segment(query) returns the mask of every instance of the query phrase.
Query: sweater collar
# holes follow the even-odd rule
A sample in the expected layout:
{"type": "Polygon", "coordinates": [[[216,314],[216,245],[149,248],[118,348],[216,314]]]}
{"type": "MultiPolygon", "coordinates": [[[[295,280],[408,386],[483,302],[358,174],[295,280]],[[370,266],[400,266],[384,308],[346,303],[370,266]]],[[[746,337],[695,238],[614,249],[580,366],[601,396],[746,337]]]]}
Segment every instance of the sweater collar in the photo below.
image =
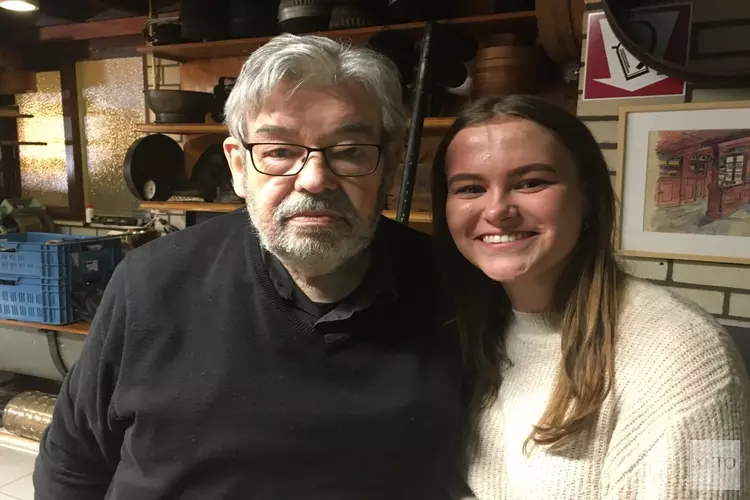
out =
{"type": "Polygon", "coordinates": [[[513,325],[516,330],[523,332],[542,334],[555,334],[559,333],[560,315],[556,313],[547,312],[543,313],[529,313],[513,310],[513,325]]]}

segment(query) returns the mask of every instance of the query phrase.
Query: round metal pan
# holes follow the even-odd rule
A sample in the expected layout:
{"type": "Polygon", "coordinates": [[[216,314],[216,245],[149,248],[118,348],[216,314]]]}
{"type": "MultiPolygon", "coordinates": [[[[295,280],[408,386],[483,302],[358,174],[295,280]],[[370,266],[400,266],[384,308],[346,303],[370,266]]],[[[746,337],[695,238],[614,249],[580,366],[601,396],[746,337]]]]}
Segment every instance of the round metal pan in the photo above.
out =
{"type": "Polygon", "coordinates": [[[126,184],[133,195],[139,200],[152,201],[167,201],[172,194],[170,187],[179,184],[183,176],[183,168],[184,156],[183,151],[179,144],[168,136],[161,134],[152,134],[136,140],[129,148],[126,155],[123,168],[126,184]]]}

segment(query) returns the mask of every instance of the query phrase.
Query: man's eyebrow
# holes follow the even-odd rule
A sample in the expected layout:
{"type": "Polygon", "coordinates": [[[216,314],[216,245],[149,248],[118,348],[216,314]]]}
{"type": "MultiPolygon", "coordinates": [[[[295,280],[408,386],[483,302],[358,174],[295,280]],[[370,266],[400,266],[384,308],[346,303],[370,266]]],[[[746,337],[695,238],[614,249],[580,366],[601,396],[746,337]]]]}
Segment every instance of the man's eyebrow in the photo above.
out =
{"type": "Polygon", "coordinates": [[[276,125],[264,125],[253,131],[253,135],[263,135],[267,136],[280,135],[286,135],[290,134],[290,129],[282,126],[276,125]]]}
{"type": "Polygon", "coordinates": [[[369,124],[365,122],[349,122],[341,125],[336,128],[330,135],[358,134],[369,135],[376,135],[375,129],[369,124]]]}

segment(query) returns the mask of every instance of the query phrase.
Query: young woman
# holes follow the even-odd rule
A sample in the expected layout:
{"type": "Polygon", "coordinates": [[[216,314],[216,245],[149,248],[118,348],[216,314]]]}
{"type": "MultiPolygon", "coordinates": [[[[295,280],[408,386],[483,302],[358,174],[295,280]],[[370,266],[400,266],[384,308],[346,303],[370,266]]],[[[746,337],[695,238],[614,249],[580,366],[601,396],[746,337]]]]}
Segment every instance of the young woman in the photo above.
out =
{"type": "Polygon", "coordinates": [[[579,119],[537,97],[518,96],[478,100],[461,113],[437,151],[433,176],[435,236],[444,257],[443,267],[474,388],[470,434],[464,480],[479,500],[614,499],[673,500],[750,498],[748,467],[750,442],[747,374],[731,338],[709,314],[663,288],[627,275],[618,265],[613,245],[616,206],[607,166],[593,136],[579,119]]]}

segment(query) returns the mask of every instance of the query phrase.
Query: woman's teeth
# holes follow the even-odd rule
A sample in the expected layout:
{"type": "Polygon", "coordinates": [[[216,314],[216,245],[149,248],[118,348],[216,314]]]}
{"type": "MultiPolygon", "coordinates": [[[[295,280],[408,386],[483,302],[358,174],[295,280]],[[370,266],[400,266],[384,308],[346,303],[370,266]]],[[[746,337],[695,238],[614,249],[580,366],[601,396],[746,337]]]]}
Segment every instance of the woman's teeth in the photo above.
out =
{"type": "Polygon", "coordinates": [[[482,241],[486,243],[507,243],[527,238],[534,234],[530,232],[517,232],[513,233],[498,235],[487,235],[482,238],[482,241]]]}

